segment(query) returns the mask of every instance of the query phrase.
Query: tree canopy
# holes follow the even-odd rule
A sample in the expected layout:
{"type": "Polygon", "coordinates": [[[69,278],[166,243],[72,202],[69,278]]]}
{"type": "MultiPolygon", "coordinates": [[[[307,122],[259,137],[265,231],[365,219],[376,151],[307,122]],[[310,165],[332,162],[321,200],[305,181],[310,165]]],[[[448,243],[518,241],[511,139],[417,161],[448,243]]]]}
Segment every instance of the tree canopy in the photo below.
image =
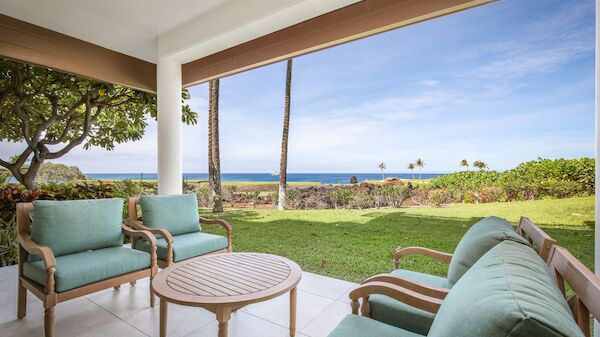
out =
{"type": "MultiPolygon", "coordinates": [[[[13,161],[0,159],[0,166],[9,170],[16,179],[30,189],[34,187],[35,177],[43,161],[61,157],[77,146],[82,145],[86,149],[98,147],[113,151],[116,144],[139,140],[144,134],[148,117],[157,119],[156,98],[154,94],[139,91],[119,85],[106,83],[0,58],[0,141],[24,143],[27,147],[13,161]],[[29,166],[24,166],[29,160],[29,166]]],[[[187,104],[183,104],[182,121],[187,124],[196,124],[198,115],[187,104]]],[[[189,92],[183,89],[182,101],[190,98],[189,92]]]]}

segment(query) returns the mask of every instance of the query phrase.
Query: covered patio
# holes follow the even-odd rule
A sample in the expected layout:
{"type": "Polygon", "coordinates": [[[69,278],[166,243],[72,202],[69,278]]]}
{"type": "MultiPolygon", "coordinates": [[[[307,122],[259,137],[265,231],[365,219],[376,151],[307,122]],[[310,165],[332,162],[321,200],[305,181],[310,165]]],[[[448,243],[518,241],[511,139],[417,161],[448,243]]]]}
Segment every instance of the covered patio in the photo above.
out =
{"type": "MultiPolygon", "coordinates": [[[[55,331],[55,336],[159,336],[159,305],[151,309],[148,305],[148,293],[149,283],[147,279],[138,283],[133,287],[124,284],[119,291],[110,289],[58,304],[55,331]]],[[[348,293],[356,284],[310,273],[304,272],[298,290],[297,336],[326,337],[346,315],[351,313],[350,302],[348,293]]],[[[288,310],[289,301],[287,296],[281,296],[273,300],[248,306],[232,314],[229,331],[230,337],[280,337],[289,336],[288,310]]],[[[28,305],[28,314],[24,319],[15,320],[17,301],[15,290],[17,286],[17,266],[0,268],[0,297],[5,304],[0,309],[0,330],[3,337],[32,337],[44,335],[43,315],[44,311],[40,301],[34,296],[29,296],[28,305]]],[[[217,336],[217,322],[213,313],[204,309],[170,304],[168,336],[176,337],[193,336],[217,336]]]]}
{"type": "MultiPolygon", "coordinates": [[[[0,56],[6,58],[157,94],[158,109],[157,166],[159,195],[182,194],[182,150],[181,93],[184,88],[376,34],[493,2],[493,0],[423,0],[419,1],[371,0],[304,0],[252,1],[240,0],[182,1],[174,9],[170,3],[158,1],[106,1],[101,4],[72,1],[59,2],[7,0],[0,2],[0,56]]],[[[58,304],[55,329],[56,336],[159,336],[159,306],[148,307],[149,280],[145,279],[132,286],[125,284],[118,290],[108,289],[58,304]]],[[[346,315],[352,312],[348,294],[357,284],[304,272],[298,288],[297,336],[326,337],[346,315]]],[[[4,304],[0,309],[0,336],[44,336],[43,306],[35,296],[29,296],[27,317],[16,320],[18,266],[0,268],[0,299],[4,304]]],[[[232,313],[229,336],[289,336],[288,312],[289,300],[286,295],[242,308],[232,313]]],[[[168,336],[217,336],[217,324],[212,313],[204,309],[173,305],[169,314],[168,336]]],[[[595,228],[595,271],[600,276],[600,228],[595,228]]],[[[596,321],[594,336],[600,337],[600,327],[596,321]]],[[[600,121],[596,117],[596,135],[600,129],[600,121]]],[[[596,187],[596,204],[600,203],[600,194],[596,187]]],[[[596,140],[596,157],[600,154],[597,135],[596,140]]],[[[600,165],[596,163],[596,175],[600,175],[600,165]]],[[[596,224],[600,218],[596,211],[596,224]]]]}

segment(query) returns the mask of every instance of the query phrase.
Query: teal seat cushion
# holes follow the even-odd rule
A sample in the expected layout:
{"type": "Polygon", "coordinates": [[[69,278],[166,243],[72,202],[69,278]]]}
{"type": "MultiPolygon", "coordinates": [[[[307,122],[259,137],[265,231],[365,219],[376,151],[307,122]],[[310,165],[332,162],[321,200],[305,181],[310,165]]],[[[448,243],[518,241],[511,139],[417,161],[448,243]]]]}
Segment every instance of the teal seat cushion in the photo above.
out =
{"type": "Polygon", "coordinates": [[[173,235],[178,235],[200,231],[200,223],[198,211],[198,204],[196,194],[185,194],[183,195],[170,195],[142,196],[139,201],[142,211],[142,220],[144,225],[152,228],[161,229],[165,229],[173,235]]]}
{"type": "Polygon", "coordinates": [[[60,256],[93,249],[122,246],[123,242],[121,229],[123,204],[123,199],[97,199],[95,200],[53,201],[34,201],[32,213],[31,238],[41,246],[48,246],[56,256],[60,256]]]}
{"type": "MultiPolygon", "coordinates": [[[[173,260],[176,262],[227,248],[228,244],[228,240],[226,237],[200,232],[195,232],[173,236],[173,260]]],[[[166,260],[167,252],[167,242],[162,238],[157,239],[157,255],[159,259],[166,260]]],[[[141,240],[136,242],[135,248],[147,252],[150,250],[150,246],[146,240],[141,240]]]]}
{"type": "MultiPolygon", "coordinates": [[[[432,313],[418,309],[389,297],[384,295],[371,295],[369,301],[371,312],[370,317],[375,320],[423,335],[427,335],[435,317],[432,313]]],[[[392,274],[402,276],[432,286],[447,288],[447,280],[444,278],[423,273],[416,272],[408,270],[399,269],[392,271],[392,274]]]]}
{"type": "Polygon", "coordinates": [[[418,334],[379,322],[375,320],[366,317],[355,315],[347,315],[327,337],[422,337],[425,335],[418,334]]]}
{"type": "MultiPolygon", "coordinates": [[[[63,292],[89,284],[150,267],[150,254],[124,247],[111,247],[95,250],[82,252],[56,257],[55,288],[57,292],[63,292]]],[[[42,261],[36,261],[34,262],[25,262],[23,266],[23,272],[26,277],[42,285],[46,284],[46,273],[42,261]]]]}
{"type": "Polygon", "coordinates": [[[509,240],[521,243],[529,246],[528,241],[516,233],[511,224],[506,220],[495,216],[491,216],[483,219],[474,224],[464,235],[454,251],[453,256],[448,268],[448,284],[451,288],[473,264],[482,256],[493,247],[502,241],[509,240]]]}
{"type": "Polygon", "coordinates": [[[445,299],[437,314],[429,333],[428,337],[470,337],[475,336],[498,337],[518,337],[533,336],[556,337],[582,337],[583,335],[573,319],[571,312],[562,294],[557,287],[546,265],[533,249],[524,245],[510,241],[504,241],[494,247],[472,266],[455,285],[445,299]]]}

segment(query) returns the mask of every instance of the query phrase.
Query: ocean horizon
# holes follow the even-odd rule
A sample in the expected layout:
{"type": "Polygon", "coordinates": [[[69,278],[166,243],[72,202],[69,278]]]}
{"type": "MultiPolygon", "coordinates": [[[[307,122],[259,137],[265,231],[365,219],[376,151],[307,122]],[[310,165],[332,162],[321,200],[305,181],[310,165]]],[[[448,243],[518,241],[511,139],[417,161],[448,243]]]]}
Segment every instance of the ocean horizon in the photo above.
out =
{"type": "MultiPolygon", "coordinates": [[[[339,184],[350,183],[351,176],[356,176],[358,181],[371,180],[381,180],[383,174],[379,173],[287,173],[287,182],[316,182],[324,184],[339,184]]],[[[279,176],[268,173],[221,173],[221,181],[262,182],[275,182],[279,180],[279,176]]],[[[86,176],[96,180],[153,180],[157,179],[157,173],[85,173],[86,176]]],[[[208,173],[183,173],[183,180],[208,180],[208,173]]],[[[385,177],[396,177],[402,179],[408,179],[419,178],[419,173],[385,173],[385,177]]],[[[422,179],[431,179],[448,173],[424,173],[420,175],[422,179]]]]}

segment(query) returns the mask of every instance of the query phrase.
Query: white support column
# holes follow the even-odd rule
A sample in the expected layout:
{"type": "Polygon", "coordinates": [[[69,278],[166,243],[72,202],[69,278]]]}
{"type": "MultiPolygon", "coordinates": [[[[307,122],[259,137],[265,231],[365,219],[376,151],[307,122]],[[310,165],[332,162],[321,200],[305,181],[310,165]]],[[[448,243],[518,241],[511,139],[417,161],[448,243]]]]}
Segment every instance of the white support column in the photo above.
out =
{"type": "MultiPolygon", "coordinates": [[[[596,37],[595,60],[595,141],[596,174],[595,199],[595,264],[595,272],[600,278],[600,214],[599,210],[600,200],[600,187],[597,185],[600,177],[600,166],[599,162],[600,156],[600,113],[599,109],[600,89],[599,80],[600,82],[600,54],[598,50],[600,46],[600,15],[599,11],[600,7],[600,0],[596,0],[596,37]]],[[[600,337],[600,324],[597,319],[594,323],[594,337],[600,337]]]]}
{"type": "Polygon", "coordinates": [[[158,193],[163,195],[168,194],[182,194],[182,128],[181,113],[182,105],[181,101],[182,83],[181,64],[171,58],[165,57],[159,57],[157,65],[157,98],[158,122],[158,193]]]}

